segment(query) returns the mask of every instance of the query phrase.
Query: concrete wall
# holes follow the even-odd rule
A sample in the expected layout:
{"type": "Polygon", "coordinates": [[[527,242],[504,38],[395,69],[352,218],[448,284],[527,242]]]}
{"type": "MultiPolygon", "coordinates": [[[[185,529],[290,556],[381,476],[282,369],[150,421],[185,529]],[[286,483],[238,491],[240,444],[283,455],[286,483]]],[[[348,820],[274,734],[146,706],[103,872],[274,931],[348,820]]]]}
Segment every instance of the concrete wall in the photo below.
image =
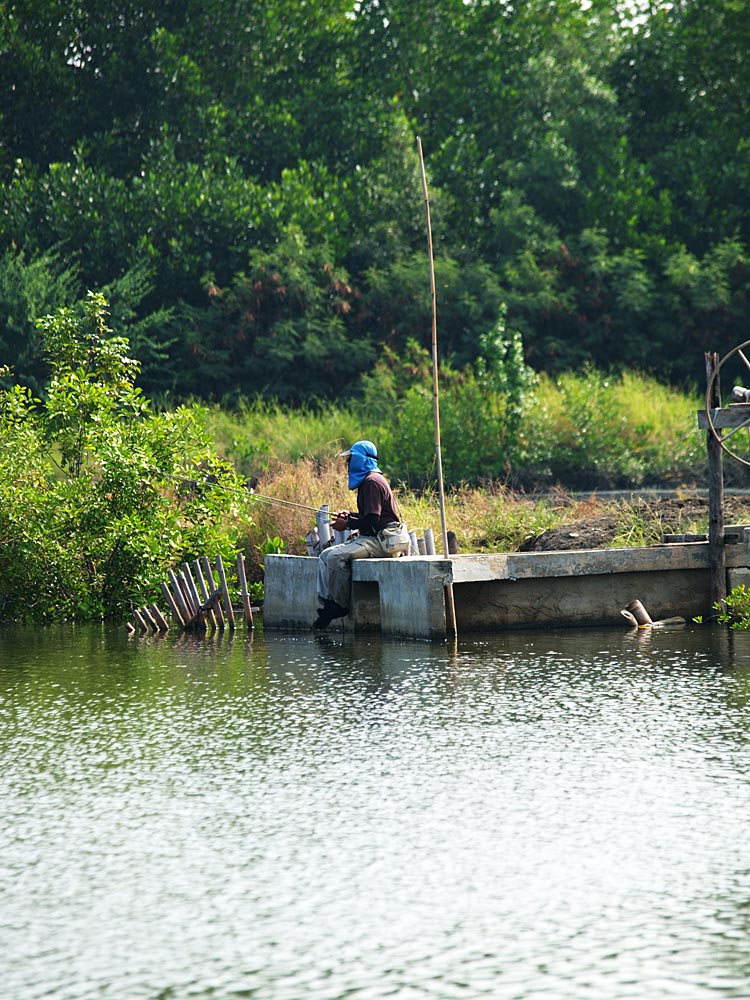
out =
{"type": "MultiPolygon", "coordinates": [[[[585,625],[625,625],[621,612],[632,600],[640,600],[654,620],[678,616],[686,618],[710,614],[708,544],[700,542],[637,548],[481,555],[425,556],[355,561],[353,571],[352,614],[328,627],[332,630],[378,631],[391,636],[443,639],[447,630],[445,587],[452,584],[458,632],[531,627],[565,627],[585,625]]],[[[317,611],[317,558],[269,554],[265,561],[264,627],[272,628],[310,628],[317,611]]],[[[744,542],[726,547],[728,588],[750,581],[750,544],[744,542]]]]}

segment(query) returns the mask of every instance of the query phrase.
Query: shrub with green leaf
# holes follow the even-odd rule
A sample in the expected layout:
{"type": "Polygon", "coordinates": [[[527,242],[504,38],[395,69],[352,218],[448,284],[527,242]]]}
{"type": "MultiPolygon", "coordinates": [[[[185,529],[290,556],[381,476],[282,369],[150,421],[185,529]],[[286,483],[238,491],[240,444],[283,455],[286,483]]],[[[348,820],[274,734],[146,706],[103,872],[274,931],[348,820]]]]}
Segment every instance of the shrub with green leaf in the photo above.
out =
{"type": "MultiPolygon", "coordinates": [[[[439,408],[443,473],[446,481],[454,484],[509,478],[512,468],[521,460],[523,443],[519,432],[525,401],[535,382],[535,377],[524,361],[520,334],[505,327],[504,313],[502,309],[495,325],[481,337],[476,362],[459,370],[446,361],[439,368],[439,408]]],[[[363,378],[363,414],[379,414],[381,425],[379,433],[382,449],[387,453],[391,475],[407,483],[419,486],[436,479],[433,375],[430,354],[411,340],[402,358],[387,350],[372,373],[363,378]]]]}
{"type": "Polygon", "coordinates": [[[126,613],[132,606],[157,599],[160,582],[172,564],[204,555],[234,558],[245,493],[233,469],[219,461],[196,411],[184,406],[171,413],[156,413],[135,384],[140,364],[128,356],[128,340],[113,336],[107,325],[107,302],[101,294],[90,293],[80,310],[63,308],[39,321],[52,372],[44,405],[23,386],[0,390],[0,615],[4,618],[37,620],[98,619],[126,613]]]}
{"type": "Polygon", "coordinates": [[[713,606],[719,613],[716,620],[722,624],[729,624],[732,629],[739,630],[750,630],[750,592],[745,585],[738,585],[729,592],[723,602],[716,602],[713,606]]]}

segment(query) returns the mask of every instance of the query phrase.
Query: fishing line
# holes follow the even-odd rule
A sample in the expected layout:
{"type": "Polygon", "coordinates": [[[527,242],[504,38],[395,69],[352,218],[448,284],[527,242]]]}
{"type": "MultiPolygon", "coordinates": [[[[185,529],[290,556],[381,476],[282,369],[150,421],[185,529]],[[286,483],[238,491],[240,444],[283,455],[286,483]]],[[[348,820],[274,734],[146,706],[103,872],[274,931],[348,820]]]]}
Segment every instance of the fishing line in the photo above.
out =
{"type": "Polygon", "coordinates": [[[250,485],[234,486],[227,485],[216,481],[202,481],[198,479],[193,480],[188,478],[175,475],[163,474],[163,477],[184,485],[187,488],[215,488],[234,493],[242,493],[250,497],[266,501],[319,513],[321,508],[284,499],[257,493],[250,485]]]}

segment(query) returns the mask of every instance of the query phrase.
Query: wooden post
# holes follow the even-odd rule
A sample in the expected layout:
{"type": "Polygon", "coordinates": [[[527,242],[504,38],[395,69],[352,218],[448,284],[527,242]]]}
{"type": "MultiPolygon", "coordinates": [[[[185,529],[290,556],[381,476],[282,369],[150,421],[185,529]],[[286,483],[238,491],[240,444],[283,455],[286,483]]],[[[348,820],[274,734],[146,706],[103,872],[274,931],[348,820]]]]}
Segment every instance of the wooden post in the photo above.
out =
{"type": "Polygon", "coordinates": [[[248,590],[245,568],[244,559],[242,552],[237,553],[237,565],[238,579],[240,586],[242,595],[245,619],[248,627],[253,629],[253,618],[250,598],[248,590]]]}
{"type": "Polygon", "coordinates": [[[140,609],[140,614],[142,618],[151,629],[156,632],[159,632],[159,627],[150,610],[146,605],[140,609]]]}
{"type": "Polygon", "coordinates": [[[219,553],[216,557],[216,566],[224,599],[226,616],[230,629],[235,629],[235,622],[233,610],[225,572],[222,560],[219,553]]]}
{"type": "Polygon", "coordinates": [[[140,610],[134,610],[133,615],[135,619],[141,630],[141,631],[145,632],[149,630],[148,624],[142,615],[140,610]]]}
{"type": "Polygon", "coordinates": [[[193,614],[187,603],[177,576],[172,569],[168,569],[168,576],[171,584],[174,601],[179,609],[183,627],[187,627],[192,620],[193,614]]]}
{"type": "MultiPolygon", "coordinates": [[[[722,447],[710,427],[707,432],[709,512],[708,534],[709,552],[710,586],[709,598],[711,609],[717,604],[723,604],[726,598],[726,564],[723,505],[724,501],[723,466],[722,447]]],[[[707,400],[707,405],[712,408],[721,408],[720,378],[718,374],[713,382],[711,399],[707,400]]],[[[707,381],[710,381],[718,365],[718,355],[714,352],[706,352],[705,359],[707,381]]]]}
{"type": "Polygon", "coordinates": [[[183,575],[189,591],[190,597],[196,611],[197,612],[200,608],[202,600],[197,588],[189,563],[186,562],[182,564],[183,575]]]}
{"type": "Polygon", "coordinates": [[[194,602],[191,589],[185,576],[184,571],[180,571],[176,576],[178,587],[188,612],[188,620],[185,627],[198,625],[197,619],[199,604],[194,602]]]}
{"type": "MultiPolygon", "coordinates": [[[[210,595],[201,567],[200,560],[196,559],[193,563],[193,568],[201,600],[201,606],[206,608],[206,603],[209,599],[210,595]]],[[[207,607],[207,616],[213,628],[217,627],[217,621],[216,616],[212,608],[207,607]]]]}
{"type": "Polygon", "coordinates": [[[162,582],[161,586],[162,592],[178,624],[182,627],[184,627],[185,623],[182,612],[172,592],[166,582],[162,582]]]}
{"type": "MultiPolygon", "coordinates": [[[[205,556],[201,556],[201,564],[205,575],[205,579],[209,590],[212,594],[216,590],[217,586],[214,578],[210,560],[205,556]]],[[[213,608],[220,630],[225,627],[225,621],[220,602],[216,602],[213,608]]]]}
{"type": "Polygon", "coordinates": [[[166,619],[157,605],[154,602],[149,609],[152,616],[157,623],[160,631],[168,631],[169,627],[166,619]]]}

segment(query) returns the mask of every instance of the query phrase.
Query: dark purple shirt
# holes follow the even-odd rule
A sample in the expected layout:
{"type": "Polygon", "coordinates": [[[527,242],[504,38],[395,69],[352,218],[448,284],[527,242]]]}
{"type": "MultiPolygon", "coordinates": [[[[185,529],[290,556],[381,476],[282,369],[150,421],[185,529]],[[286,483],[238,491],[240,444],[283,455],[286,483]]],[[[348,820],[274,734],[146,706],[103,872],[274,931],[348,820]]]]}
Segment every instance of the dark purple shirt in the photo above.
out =
{"type": "Polygon", "coordinates": [[[374,536],[387,525],[400,520],[395,500],[390,486],[385,478],[380,472],[375,471],[368,474],[357,489],[357,514],[351,514],[348,519],[348,527],[359,530],[361,535],[374,536]]]}

